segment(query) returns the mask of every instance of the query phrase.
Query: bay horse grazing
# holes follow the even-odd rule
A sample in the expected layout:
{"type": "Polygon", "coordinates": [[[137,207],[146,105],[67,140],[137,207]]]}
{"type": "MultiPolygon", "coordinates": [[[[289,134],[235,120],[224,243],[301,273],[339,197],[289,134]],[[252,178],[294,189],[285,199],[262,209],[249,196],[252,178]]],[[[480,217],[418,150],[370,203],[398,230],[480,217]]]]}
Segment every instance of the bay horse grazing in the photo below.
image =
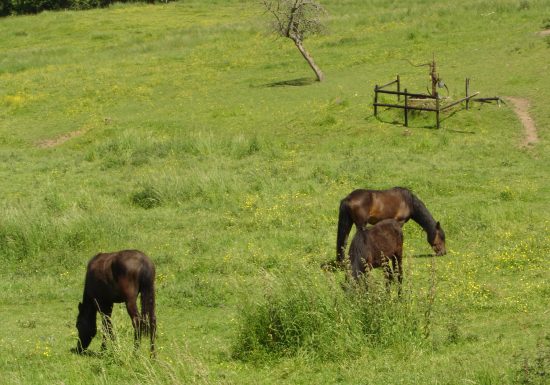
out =
{"type": "MultiPolygon", "coordinates": [[[[154,342],[156,331],[155,298],[155,268],[153,262],[143,253],[137,250],[124,250],[118,252],[97,254],[88,263],[82,302],[78,306],[79,311],[76,325],[79,336],[76,351],[80,353],[84,352],[90,344],[97,331],[96,322],[96,315],[98,310],[102,317],[102,323],[106,334],[113,338],[111,319],[113,304],[124,302],[133,325],[135,346],[137,347],[142,333],[149,333],[151,354],[154,354],[154,342]],[[137,297],[141,292],[141,317],[138,311],[137,304],[137,297]]],[[[106,337],[104,334],[102,348],[106,346],[106,337]]]]}
{"type": "Polygon", "coordinates": [[[387,287],[389,290],[389,282],[393,280],[393,273],[397,271],[397,276],[399,284],[399,293],[401,293],[401,285],[403,277],[402,265],[403,245],[403,235],[401,223],[393,219],[386,219],[369,228],[358,228],[350,246],[349,256],[352,270],[352,275],[356,280],[363,274],[374,268],[383,267],[387,287]]]}
{"type": "Polygon", "coordinates": [[[375,224],[384,219],[395,219],[403,224],[411,219],[418,223],[427,233],[427,239],[437,256],[446,254],[445,239],[445,234],[439,222],[436,222],[422,201],[406,188],[396,187],[386,190],[374,190],[358,189],[353,191],[340,202],[337,236],[337,262],[342,263],[344,259],[347,239],[354,223],[358,230],[370,224],[375,224]]]}

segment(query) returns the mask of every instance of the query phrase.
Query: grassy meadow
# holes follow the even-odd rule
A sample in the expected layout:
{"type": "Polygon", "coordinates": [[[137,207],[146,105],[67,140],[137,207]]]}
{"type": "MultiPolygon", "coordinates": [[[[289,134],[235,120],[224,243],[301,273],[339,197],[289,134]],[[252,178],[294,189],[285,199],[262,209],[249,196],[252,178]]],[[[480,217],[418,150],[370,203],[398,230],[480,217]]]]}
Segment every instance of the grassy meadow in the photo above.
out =
{"type": "Polygon", "coordinates": [[[256,0],[183,0],[158,5],[115,5],[102,10],[53,12],[0,19],[0,263],[0,384],[550,384],[550,216],[550,38],[538,34],[550,17],[550,5],[546,0],[440,1],[325,0],[327,33],[304,41],[327,78],[319,84],[292,43],[268,34],[268,19],[256,0]],[[402,185],[415,191],[446,231],[448,254],[433,258],[424,231],[412,221],[405,226],[404,298],[384,294],[381,274],[375,272],[369,294],[347,285],[344,271],[327,272],[319,267],[334,258],[339,200],[356,188],[386,188],[402,185]],[[86,262],[97,252],[136,248],[151,256],[157,267],[158,358],[149,360],[145,344],[133,353],[131,324],[123,305],[116,305],[113,317],[117,338],[106,352],[100,353],[101,335],[92,342],[90,355],[75,356],[77,303],[81,300],[86,262]],[[428,69],[408,64],[429,62],[433,53],[452,99],[463,97],[465,76],[479,95],[526,98],[538,130],[539,143],[523,147],[523,128],[510,104],[474,104],[472,109],[456,111],[435,130],[433,115],[414,114],[406,131],[401,112],[383,110],[375,119],[372,107],[374,85],[391,81],[398,73],[409,92],[426,92],[428,69]]]}

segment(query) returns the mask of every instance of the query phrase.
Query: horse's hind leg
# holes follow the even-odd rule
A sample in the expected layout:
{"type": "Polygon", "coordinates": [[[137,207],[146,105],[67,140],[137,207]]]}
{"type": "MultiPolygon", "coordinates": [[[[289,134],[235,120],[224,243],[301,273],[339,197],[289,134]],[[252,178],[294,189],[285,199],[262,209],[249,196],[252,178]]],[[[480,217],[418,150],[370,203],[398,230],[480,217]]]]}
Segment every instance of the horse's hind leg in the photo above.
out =
{"type": "Polygon", "coordinates": [[[390,263],[388,259],[383,265],[384,272],[386,284],[386,290],[389,295],[390,291],[390,287],[391,283],[394,279],[393,272],[394,272],[393,263],[393,258],[392,261],[392,266],[390,266],[390,263]]]}
{"type": "Polygon", "coordinates": [[[107,338],[113,341],[114,337],[112,325],[111,318],[113,307],[113,302],[108,304],[103,304],[99,306],[99,310],[101,315],[102,320],[103,334],[103,338],[101,348],[101,350],[105,350],[107,345],[107,338]]]}
{"type": "Polygon", "coordinates": [[[132,321],[132,325],[134,329],[134,343],[136,348],[139,347],[140,340],[141,334],[141,320],[137,305],[137,296],[133,296],[127,300],[126,305],[127,310],[130,317],[132,321]]]}

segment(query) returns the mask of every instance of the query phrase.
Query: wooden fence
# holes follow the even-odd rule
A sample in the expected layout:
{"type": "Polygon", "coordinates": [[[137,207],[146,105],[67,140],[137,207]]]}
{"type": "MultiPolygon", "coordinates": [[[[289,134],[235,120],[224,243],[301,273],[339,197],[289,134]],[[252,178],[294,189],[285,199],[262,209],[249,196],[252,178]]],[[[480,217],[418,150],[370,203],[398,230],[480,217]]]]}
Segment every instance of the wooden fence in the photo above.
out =
{"type": "Polygon", "coordinates": [[[373,105],[374,109],[374,115],[378,117],[378,107],[397,108],[404,110],[404,125],[408,127],[408,115],[409,111],[414,110],[433,112],[436,114],[436,125],[439,130],[440,127],[441,117],[441,113],[465,101],[465,108],[469,109],[470,98],[471,99],[480,93],[479,92],[469,95],[469,88],[470,80],[468,77],[465,83],[465,97],[453,102],[447,104],[443,103],[442,100],[437,93],[435,95],[414,93],[409,93],[406,88],[401,92],[401,82],[398,74],[395,80],[381,86],[376,85],[374,91],[374,101],[373,105]],[[404,104],[379,103],[379,94],[397,95],[397,101],[400,102],[402,96],[404,100],[404,104]],[[435,100],[435,107],[429,107],[410,105],[410,99],[412,98],[430,100],[435,100]],[[386,88],[395,84],[397,89],[396,91],[386,89],[386,88]]]}

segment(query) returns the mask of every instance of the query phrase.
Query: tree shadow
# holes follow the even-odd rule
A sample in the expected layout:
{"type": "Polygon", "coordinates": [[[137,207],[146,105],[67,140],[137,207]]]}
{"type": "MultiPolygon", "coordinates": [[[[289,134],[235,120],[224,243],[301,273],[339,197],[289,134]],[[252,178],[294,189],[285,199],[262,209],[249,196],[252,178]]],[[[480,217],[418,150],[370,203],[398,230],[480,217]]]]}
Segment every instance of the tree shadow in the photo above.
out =
{"type": "Polygon", "coordinates": [[[294,87],[305,86],[313,84],[317,82],[316,79],[312,78],[298,78],[296,79],[288,80],[269,83],[261,85],[261,87],[269,87],[267,88],[276,87],[283,87],[292,86],[294,87]]]}

